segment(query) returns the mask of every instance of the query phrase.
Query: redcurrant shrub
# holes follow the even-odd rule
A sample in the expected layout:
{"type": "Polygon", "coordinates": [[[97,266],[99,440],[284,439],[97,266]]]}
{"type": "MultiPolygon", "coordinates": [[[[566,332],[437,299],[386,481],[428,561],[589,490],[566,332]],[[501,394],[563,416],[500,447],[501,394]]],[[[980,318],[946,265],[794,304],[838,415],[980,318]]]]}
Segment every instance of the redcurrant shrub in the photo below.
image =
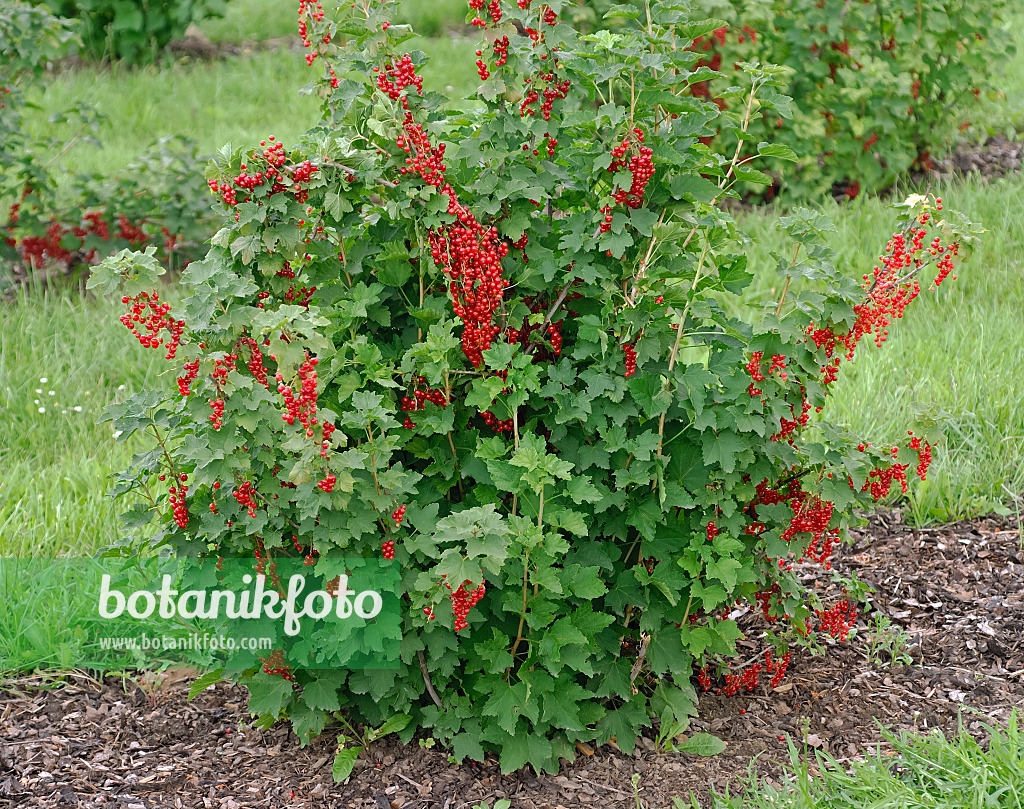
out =
{"type": "MultiPolygon", "coordinates": [[[[561,21],[562,2],[469,3],[481,36],[479,106],[463,110],[432,90],[422,77],[423,54],[402,48],[412,31],[391,23],[392,3],[342,3],[336,18],[302,0],[299,25],[324,115],[301,142],[284,145],[269,132],[259,146],[224,154],[210,168],[207,183],[223,204],[224,220],[205,259],[189,264],[180,282],[191,294],[169,307],[156,289],[161,267],[151,253],[125,252],[102,263],[89,284],[121,298],[124,324],[145,348],[161,351],[178,371],[177,389],[137,394],[106,412],[123,440],[144,430],[159,442],[119,478],[116,493],[137,500],[125,518],[137,537],[179,553],[268,559],[299,555],[314,569],[336,555],[391,559],[401,572],[404,638],[397,670],[320,672],[284,655],[235,675],[253,693],[250,709],[266,722],[289,717],[305,742],[334,711],[372,727],[403,716],[403,739],[423,731],[450,745],[458,760],[497,753],[506,772],[529,764],[549,771],[574,755],[575,742],[615,743],[628,752],[651,721],[683,726],[696,710],[696,682],[731,693],[784,677],[791,646],[819,646],[823,635],[843,637],[856,610],[853,598],[830,602],[803,586],[792,569],[797,561],[825,566],[854,513],[926,474],[936,436],[934,425],[911,424],[901,446],[877,446],[815,416],[854,354],[881,343],[923,286],[943,284],[976,229],[932,197],[912,197],[877,265],[856,281],[837,270],[825,217],[800,208],[781,221],[793,243],[779,263],[784,292],[752,319],[729,315],[751,280],[737,226],[721,202],[761,175],[749,165],[756,157],[792,157],[790,149],[749,136],[755,114],[787,115],[780,69],[747,63],[724,108],[689,91],[716,75],[687,44],[712,34],[721,21],[694,22],[674,2],[657,3],[642,28],[583,36],[561,21]],[[764,653],[749,671],[733,662],[741,629],[730,615],[743,602],[766,621],[764,653]],[[732,134],[724,154],[701,141],[719,132],[732,134]]],[[[334,641],[314,635],[305,654],[334,641]]]]}
{"type": "Polygon", "coordinates": [[[48,4],[58,15],[79,21],[84,53],[94,59],[122,60],[131,63],[146,63],[156,61],[162,49],[173,39],[183,37],[189,25],[207,17],[223,15],[226,7],[226,0],[149,0],[143,3],[127,3],[120,0],[54,0],[48,4]]]}
{"type": "Polygon", "coordinates": [[[830,192],[842,200],[889,187],[900,175],[931,170],[934,160],[963,138],[986,136],[977,120],[980,99],[1000,96],[1001,76],[1014,50],[1006,16],[1013,6],[1005,0],[939,0],[930,3],[908,0],[719,0],[702,6],[707,13],[722,16],[723,26],[689,45],[707,65],[725,75],[694,87],[694,94],[726,106],[732,103],[719,92],[737,81],[743,61],[760,60],[790,67],[784,91],[794,101],[791,121],[766,109],[759,111],[750,130],[756,137],[791,147],[800,157],[795,166],[771,165],[774,183],[763,194],[769,199],[781,190],[791,197],[818,198],[830,192]]]}

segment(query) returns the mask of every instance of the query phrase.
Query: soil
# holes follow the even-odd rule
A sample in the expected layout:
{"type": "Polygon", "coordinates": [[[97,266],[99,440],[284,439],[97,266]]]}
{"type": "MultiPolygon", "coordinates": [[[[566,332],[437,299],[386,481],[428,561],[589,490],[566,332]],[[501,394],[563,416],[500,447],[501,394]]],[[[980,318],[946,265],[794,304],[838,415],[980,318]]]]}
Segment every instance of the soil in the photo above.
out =
{"type": "Polygon", "coordinates": [[[960,143],[953,154],[946,158],[933,160],[934,165],[933,170],[924,175],[925,180],[940,179],[951,176],[961,176],[976,173],[987,179],[995,179],[1006,176],[1021,174],[1021,166],[1024,159],[1024,143],[1008,140],[1004,136],[990,138],[985,143],[960,143]]]}
{"type": "MultiPolygon", "coordinates": [[[[645,807],[669,807],[675,795],[709,805],[709,790],[740,785],[750,769],[778,783],[790,736],[847,763],[869,746],[886,745],[880,729],[957,731],[958,723],[983,740],[986,722],[1004,723],[1013,708],[1024,705],[1024,539],[1019,523],[996,518],[921,530],[904,526],[898,512],[881,512],[838,553],[835,568],[874,587],[873,608],[902,629],[913,664],[889,666],[886,653],[868,659],[873,616],[859,618],[857,636],[819,656],[795,650],[789,675],[780,687],[730,697],[704,693],[693,729],[709,730],[727,742],[725,753],[705,760],[686,754],[657,752],[653,740],[645,737],[631,757],[610,746],[583,752],[557,775],[538,777],[529,769],[503,777],[495,761],[454,767],[442,751],[385,740],[365,750],[348,782],[335,784],[331,781],[332,737],[328,733],[304,750],[285,727],[257,731],[246,721],[244,693],[221,684],[186,702],[187,682],[172,675],[161,682],[71,680],[61,688],[42,688],[37,680],[12,681],[0,694],[0,809],[28,807],[162,807],[273,808],[461,809],[507,797],[514,807],[636,807],[632,777],[645,807]]],[[[748,645],[756,651],[757,623],[750,624],[748,645]]],[[[826,576],[819,568],[800,571],[808,579],[826,576]]]]}

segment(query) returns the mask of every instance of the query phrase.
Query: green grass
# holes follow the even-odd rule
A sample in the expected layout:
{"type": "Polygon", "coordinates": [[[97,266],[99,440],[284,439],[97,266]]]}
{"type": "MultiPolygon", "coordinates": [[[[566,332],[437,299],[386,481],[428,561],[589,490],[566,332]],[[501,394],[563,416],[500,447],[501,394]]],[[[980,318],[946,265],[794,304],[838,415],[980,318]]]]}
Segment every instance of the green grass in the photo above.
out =
{"type": "MultiPolygon", "coordinates": [[[[890,331],[890,339],[880,350],[870,341],[863,341],[853,366],[845,367],[823,416],[847,424],[867,440],[878,443],[898,441],[911,423],[910,407],[947,414],[946,443],[937,448],[928,481],[911,486],[910,507],[917,522],[949,520],[999,508],[1010,496],[1024,493],[1024,403],[1015,371],[1024,361],[1024,220],[1018,215],[1024,204],[1024,187],[1018,177],[988,185],[954,182],[936,190],[947,208],[958,210],[988,228],[976,253],[959,267],[957,281],[948,280],[937,293],[925,290],[890,331]]],[[[876,198],[829,210],[838,228],[835,241],[842,255],[841,269],[855,278],[871,270],[894,226],[896,212],[876,198]]],[[[769,253],[783,248],[775,211],[746,216],[743,225],[754,241],[748,252],[755,275],[754,297],[778,299],[777,279],[769,253]]]]}
{"type": "MultiPolygon", "coordinates": [[[[889,750],[875,750],[849,768],[818,752],[813,763],[800,755],[795,746],[790,746],[791,762],[782,787],[754,782],[743,796],[716,796],[713,809],[908,809],[1024,809],[1024,739],[1017,714],[1014,710],[1005,729],[984,725],[989,734],[987,745],[980,744],[962,728],[956,736],[949,738],[937,731],[927,734],[883,733],[889,750]]],[[[680,800],[676,802],[679,809],[685,806],[680,800]]]]}
{"type": "Polygon", "coordinates": [[[103,148],[80,142],[66,156],[63,162],[75,171],[114,175],[162,136],[181,133],[196,139],[202,152],[212,153],[226,143],[242,146],[273,134],[290,144],[318,118],[318,102],[310,96],[299,97],[299,89],[311,78],[301,55],[287,52],[263,53],[211,63],[174,64],[161,68],[86,68],[62,72],[29,97],[41,108],[25,118],[31,134],[66,138],[74,135],[74,128],[49,124],[49,117],[81,100],[93,104],[104,117],[97,134],[103,148]]]}
{"type": "Polygon", "coordinates": [[[157,374],[168,366],[158,351],[143,351],[121,324],[111,304],[98,305],[75,292],[59,295],[34,294],[4,305],[0,321],[0,554],[16,556],[49,555],[87,555],[119,538],[118,510],[105,494],[110,485],[109,475],[127,466],[127,449],[114,441],[110,424],[96,425],[104,405],[159,382],[157,374]]]}
{"type": "MultiPolygon", "coordinates": [[[[97,133],[102,149],[81,140],[61,158],[70,171],[115,175],[164,135],[185,134],[196,141],[202,153],[211,154],[228,142],[236,146],[254,145],[271,133],[286,144],[292,144],[319,119],[318,101],[312,96],[299,96],[300,89],[313,77],[301,54],[285,51],[265,52],[208,63],[181,63],[138,69],[89,67],[61,72],[28,96],[39,107],[25,114],[26,126],[31,135],[55,137],[65,142],[79,131],[73,126],[50,124],[48,118],[80,101],[91,103],[104,116],[97,133]]],[[[423,72],[426,86],[460,99],[469,95],[478,85],[470,45],[455,45],[451,38],[410,40],[409,49],[421,49],[432,59],[423,72]],[[453,60],[450,55],[454,49],[464,58],[453,60]]]]}

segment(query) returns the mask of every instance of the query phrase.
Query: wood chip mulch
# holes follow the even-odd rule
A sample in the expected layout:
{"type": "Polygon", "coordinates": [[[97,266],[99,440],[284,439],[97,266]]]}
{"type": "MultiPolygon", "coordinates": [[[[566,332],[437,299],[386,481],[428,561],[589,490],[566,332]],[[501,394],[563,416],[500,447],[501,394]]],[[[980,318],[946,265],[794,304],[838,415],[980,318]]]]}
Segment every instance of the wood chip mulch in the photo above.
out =
{"type": "MultiPolygon", "coordinates": [[[[636,807],[632,777],[639,774],[638,793],[645,807],[669,807],[675,795],[688,802],[691,791],[707,807],[710,789],[737,788],[750,769],[777,782],[787,752],[787,734],[846,762],[882,741],[878,723],[894,729],[956,731],[959,722],[981,739],[986,735],[982,722],[1004,723],[1012,708],[1024,706],[1024,539],[1017,524],[996,518],[929,529],[902,526],[897,512],[880,513],[839,552],[835,567],[875,587],[874,607],[906,632],[912,665],[889,667],[866,659],[873,616],[859,618],[857,637],[819,657],[796,650],[787,680],[773,692],[766,687],[730,698],[705,693],[694,729],[710,730],[728,743],[725,753],[708,759],[660,751],[645,737],[631,757],[609,746],[585,752],[555,776],[538,776],[527,770],[503,777],[495,762],[451,766],[445,752],[385,739],[364,752],[346,784],[331,781],[332,736],[329,732],[304,750],[284,726],[263,733],[249,726],[243,691],[218,684],[187,704],[185,682],[143,683],[73,679],[58,688],[41,688],[38,680],[12,681],[0,690],[0,809],[30,807],[148,809],[155,807],[275,808],[462,809],[507,797],[514,807],[636,807]]],[[[748,647],[756,653],[757,624],[750,624],[748,647]]],[[[823,576],[820,568],[805,571],[806,577],[823,576]]]]}

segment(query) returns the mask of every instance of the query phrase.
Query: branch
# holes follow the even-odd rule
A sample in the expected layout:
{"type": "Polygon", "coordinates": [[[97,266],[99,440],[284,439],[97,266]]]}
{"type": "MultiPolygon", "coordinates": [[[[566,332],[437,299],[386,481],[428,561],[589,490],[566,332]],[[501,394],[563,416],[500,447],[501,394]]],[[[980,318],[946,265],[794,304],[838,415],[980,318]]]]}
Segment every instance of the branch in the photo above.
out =
{"type": "Polygon", "coordinates": [[[444,709],[442,703],[433,686],[431,680],[424,655],[422,649],[417,653],[426,688],[433,701],[438,708],[444,709]]]}
{"type": "Polygon", "coordinates": [[[630,675],[630,683],[632,684],[638,675],[643,665],[651,637],[649,633],[641,633],[642,640],[638,655],[632,667],[630,675]]]}
{"type": "MultiPolygon", "coordinates": [[[[729,178],[734,174],[735,169],[740,162],[740,156],[743,144],[742,137],[738,142],[736,150],[728,168],[718,184],[719,192],[710,202],[710,206],[715,206],[725,192],[728,185],[729,178]]],[[[757,87],[756,82],[751,89],[741,130],[744,134],[748,131],[753,109],[753,102],[755,98],[757,87]]],[[[645,273],[646,267],[642,266],[641,270],[636,277],[626,299],[627,304],[633,307],[641,278],[645,273]]],[[[700,227],[699,223],[694,225],[679,249],[680,253],[684,252],[692,239],[700,227]]]]}
{"type": "MultiPolygon", "coordinates": [[[[549,310],[540,328],[542,335],[544,330],[550,322],[564,301],[567,295],[568,289],[572,286],[576,279],[574,276],[565,284],[556,300],[549,310]]],[[[525,353],[531,354],[537,343],[532,343],[525,349],[525,353]]]]}

